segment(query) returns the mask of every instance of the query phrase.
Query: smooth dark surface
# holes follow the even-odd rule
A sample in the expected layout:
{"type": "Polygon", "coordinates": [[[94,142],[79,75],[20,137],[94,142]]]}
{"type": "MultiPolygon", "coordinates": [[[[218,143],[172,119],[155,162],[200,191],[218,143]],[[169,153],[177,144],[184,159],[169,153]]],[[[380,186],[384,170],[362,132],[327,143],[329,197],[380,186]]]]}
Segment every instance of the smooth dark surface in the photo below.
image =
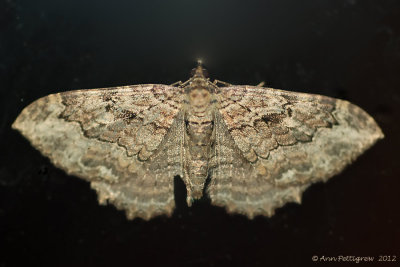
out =
{"type": "Polygon", "coordinates": [[[362,265],[375,266],[380,255],[397,256],[397,265],[400,260],[400,155],[400,1],[332,0],[299,1],[295,0],[253,1],[112,1],[32,0],[0,0],[0,266],[30,265],[37,263],[41,266],[219,266],[227,265],[248,266],[300,266],[327,265],[322,262],[314,263],[311,256],[374,256],[376,262],[362,265]],[[324,184],[315,184],[304,193],[302,205],[290,204],[281,209],[271,218],[259,217],[251,221],[242,216],[228,215],[223,209],[211,206],[205,201],[197,203],[191,208],[186,207],[180,180],[176,180],[178,208],[172,218],[157,218],[148,222],[140,220],[127,221],[124,214],[111,206],[98,206],[95,193],[87,183],[54,167],[19,134],[10,128],[12,122],[26,105],[47,94],[74,89],[95,88],[144,83],[170,83],[187,78],[198,57],[203,59],[211,77],[236,84],[256,84],[263,80],[271,87],[326,95],[346,99],[360,106],[376,119],[386,137],[342,173],[324,184]]]}

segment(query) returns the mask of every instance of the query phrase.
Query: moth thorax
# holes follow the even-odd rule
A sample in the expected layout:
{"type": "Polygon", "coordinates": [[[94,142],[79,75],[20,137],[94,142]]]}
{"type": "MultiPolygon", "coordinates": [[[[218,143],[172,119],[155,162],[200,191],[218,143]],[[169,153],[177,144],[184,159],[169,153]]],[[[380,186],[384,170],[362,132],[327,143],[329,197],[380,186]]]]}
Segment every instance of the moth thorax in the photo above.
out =
{"type": "Polygon", "coordinates": [[[192,107],[197,108],[202,108],[206,107],[210,104],[211,98],[211,93],[206,88],[202,87],[198,87],[193,89],[192,89],[188,92],[189,102],[192,107]]]}

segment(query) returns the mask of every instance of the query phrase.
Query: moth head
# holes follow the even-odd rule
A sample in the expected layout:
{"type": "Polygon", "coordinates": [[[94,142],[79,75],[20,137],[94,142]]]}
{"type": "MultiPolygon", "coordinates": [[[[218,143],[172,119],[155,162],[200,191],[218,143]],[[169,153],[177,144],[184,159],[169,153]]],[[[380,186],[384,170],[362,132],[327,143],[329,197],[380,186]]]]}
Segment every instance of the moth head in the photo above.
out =
{"type": "MultiPolygon", "coordinates": [[[[196,99],[203,94],[199,93],[199,91],[208,91],[208,95],[211,93],[213,93],[215,89],[215,85],[214,85],[209,81],[208,74],[207,70],[202,67],[202,64],[200,60],[198,62],[198,66],[192,70],[191,75],[193,76],[186,82],[184,82],[188,84],[183,88],[185,88],[185,92],[190,95],[192,91],[196,91],[198,92],[196,93],[192,93],[197,96],[195,97],[196,99]]],[[[192,99],[190,96],[188,97],[192,99]]]]}
{"type": "Polygon", "coordinates": [[[202,66],[202,62],[203,61],[199,60],[196,62],[198,63],[197,67],[192,69],[191,72],[192,79],[193,78],[204,78],[202,79],[208,78],[208,71],[202,66]]]}

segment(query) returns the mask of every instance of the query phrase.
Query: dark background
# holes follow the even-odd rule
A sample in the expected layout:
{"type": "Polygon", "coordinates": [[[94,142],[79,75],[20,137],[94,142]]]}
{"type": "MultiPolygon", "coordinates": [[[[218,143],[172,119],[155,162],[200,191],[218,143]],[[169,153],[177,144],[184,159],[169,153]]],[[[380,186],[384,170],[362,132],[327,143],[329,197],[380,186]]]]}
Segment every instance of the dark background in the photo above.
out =
{"type": "MultiPolygon", "coordinates": [[[[250,266],[311,266],[328,264],[312,262],[311,256],[374,256],[376,262],[364,265],[376,266],[379,255],[397,255],[397,264],[400,260],[400,140],[400,2],[396,0],[329,0],[210,1],[206,0],[142,1],[0,0],[0,267],[37,263],[41,266],[151,266],[218,266],[227,265],[250,266]],[[53,166],[18,133],[10,129],[10,125],[24,107],[40,97],[56,92],[84,88],[95,88],[144,83],[160,83],[167,84],[186,79],[197,58],[203,59],[211,77],[236,84],[257,84],[264,80],[269,87],[320,94],[349,100],[366,110],[381,126],[386,137],[363,155],[343,172],[326,183],[315,184],[303,194],[303,205],[289,204],[278,210],[272,218],[257,217],[253,221],[239,215],[228,215],[223,209],[211,206],[205,200],[188,209],[185,205],[182,182],[176,181],[178,209],[171,218],[160,217],[147,222],[141,220],[127,221],[124,214],[111,206],[98,206],[96,195],[87,182],[67,175],[53,166]]],[[[382,265],[395,266],[391,261],[382,265]]]]}

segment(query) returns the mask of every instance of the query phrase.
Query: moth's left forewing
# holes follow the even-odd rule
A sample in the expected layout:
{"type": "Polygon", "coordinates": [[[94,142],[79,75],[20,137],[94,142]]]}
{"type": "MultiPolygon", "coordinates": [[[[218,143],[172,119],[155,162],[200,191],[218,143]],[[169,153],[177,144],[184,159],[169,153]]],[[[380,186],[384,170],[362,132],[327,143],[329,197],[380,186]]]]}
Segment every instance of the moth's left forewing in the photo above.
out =
{"type": "Polygon", "coordinates": [[[13,124],[13,128],[21,132],[41,153],[49,158],[53,164],[70,174],[75,175],[91,182],[91,186],[97,191],[100,203],[112,202],[117,208],[125,210],[129,218],[141,217],[147,219],[160,214],[171,214],[175,205],[173,195],[173,177],[181,172],[180,152],[182,120],[179,115],[181,100],[181,89],[163,85],[136,85],[122,87],[72,91],[50,95],[37,100],[24,109],[13,124]]]}
{"type": "MultiPolygon", "coordinates": [[[[346,101],[318,95],[290,92],[268,88],[262,88],[247,86],[222,87],[216,97],[220,106],[219,111],[224,124],[225,134],[230,136],[236,147],[240,157],[246,159],[239,164],[230,164],[231,169],[225,171],[231,173],[230,182],[210,184],[210,198],[226,207],[233,212],[243,213],[250,217],[259,214],[270,215],[276,207],[279,207],[290,201],[300,201],[301,194],[311,183],[328,179],[339,172],[383,136],[382,132],[372,117],[360,108],[346,101]],[[229,193],[232,185],[238,180],[245,180],[243,184],[245,188],[234,194],[229,193]],[[234,173],[240,173],[242,177],[236,177],[234,173]]],[[[213,179],[226,179],[216,166],[213,179]]]]}

